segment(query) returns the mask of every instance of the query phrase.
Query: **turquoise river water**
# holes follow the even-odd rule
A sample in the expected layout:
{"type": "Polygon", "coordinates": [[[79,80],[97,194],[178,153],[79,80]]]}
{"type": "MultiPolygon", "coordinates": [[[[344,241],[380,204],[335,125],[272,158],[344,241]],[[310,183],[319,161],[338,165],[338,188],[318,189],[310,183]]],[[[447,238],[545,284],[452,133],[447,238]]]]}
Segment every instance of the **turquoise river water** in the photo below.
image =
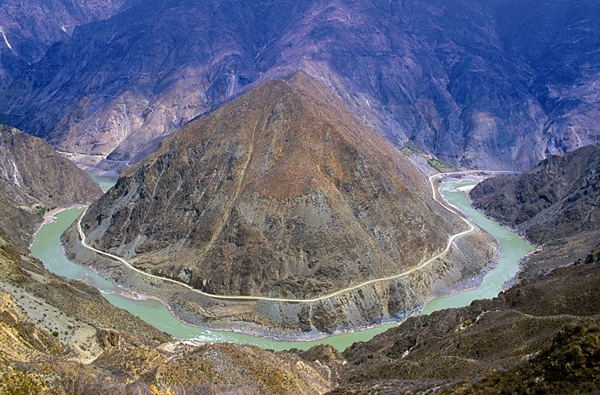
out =
{"type": "MultiPolygon", "coordinates": [[[[166,307],[156,300],[143,298],[133,299],[130,293],[105,280],[86,268],[70,262],[64,255],[60,241],[60,236],[77,218],[84,209],[70,209],[58,213],[56,221],[42,227],[36,235],[31,249],[32,255],[41,260],[48,270],[65,277],[82,281],[95,287],[101,291],[104,297],[116,306],[125,309],[159,329],[181,339],[189,339],[196,342],[227,342],[255,345],[265,349],[282,350],[293,348],[306,349],[318,344],[329,344],[339,350],[343,350],[357,341],[365,341],[397,324],[393,323],[365,330],[340,334],[315,341],[285,342],[235,333],[209,330],[183,324],[172,315],[166,307]]],[[[474,180],[458,183],[444,183],[440,192],[450,203],[464,211],[477,225],[484,229],[499,241],[502,255],[497,267],[483,278],[482,284],[476,289],[468,290],[446,298],[433,299],[424,308],[422,314],[427,314],[440,309],[465,306],[475,299],[492,298],[498,294],[506,282],[514,277],[518,269],[518,261],[526,254],[531,251],[533,247],[471,207],[465,193],[457,189],[475,184],[474,180]]],[[[100,179],[101,184],[106,190],[115,182],[110,179],[100,179]]]]}

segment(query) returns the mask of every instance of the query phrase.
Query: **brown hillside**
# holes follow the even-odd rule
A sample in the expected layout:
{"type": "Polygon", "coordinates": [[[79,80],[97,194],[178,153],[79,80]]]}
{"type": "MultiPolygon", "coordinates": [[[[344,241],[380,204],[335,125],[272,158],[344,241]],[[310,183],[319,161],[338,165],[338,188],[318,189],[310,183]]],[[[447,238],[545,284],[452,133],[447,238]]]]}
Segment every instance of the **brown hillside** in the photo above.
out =
{"type": "Polygon", "coordinates": [[[35,228],[42,222],[42,216],[45,211],[55,207],[67,207],[77,204],[88,204],[103,193],[100,187],[84,172],[68,160],[56,153],[53,148],[39,138],[28,135],[10,126],[0,125],[0,235],[21,249],[25,249],[35,228]]]}
{"type": "Polygon", "coordinates": [[[265,295],[302,297],[327,293],[364,280],[393,274],[424,260],[445,247],[447,238],[458,226],[431,198],[429,183],[400,152],[357,119],[339,99],[318,82],[301,73],[287,79],[267,82],[204,118],[194,122],[162,143],[158,151],[123,175],[115,187],[90,209],[83,221],[84,230],[97,247],[127,257],[137,266],[151,272],[175,278],[217,294],[265,295]]]}
{"type": "Polygon", "coordinates": [[[523,276],[531,278],[557,267],[571,264],[597,246],[600,235],[600,147],[590,145],[578,149],[564,156],[552,156],[539,163],[536,167],[517,176],[501,176],[485,180],[474,188],[470,194],[475,206],[491,216],[523,233],[528,239],[542,247],[538,252],[526,260],[523,276]]]}

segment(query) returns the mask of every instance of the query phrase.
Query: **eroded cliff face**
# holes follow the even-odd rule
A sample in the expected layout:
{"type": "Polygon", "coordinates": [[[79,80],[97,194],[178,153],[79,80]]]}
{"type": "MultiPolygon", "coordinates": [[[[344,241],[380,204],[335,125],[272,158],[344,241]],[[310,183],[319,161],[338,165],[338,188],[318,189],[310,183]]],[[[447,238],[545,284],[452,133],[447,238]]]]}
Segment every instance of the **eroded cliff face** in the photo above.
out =
{"type": "Polygon", "coordinates": [[[183,126],[187,121],[208,112],[266,80],[289,75],[300,70],[319,79],[373,129],[400,147],[409,140],[453,165],[481,168],[528,169],[549,153],[565,152],[586,144],[598,142],[597,100],[594,88],[597,77],[597,4],[590,0],[579,0],[574,8],[561,1],[549,7],[540,0],[529,0],[524,4],[500,0],[493,2],[452,1],[364,2],[333,0],[316,3],[307,1],[263,2],[210,2],[150,0],[135,5],[103,21],[77,27],[71,39],[50,49],[41,61],[28,67],[26,78],[20,78],[0,94],[0,111],[9,115],[11,122],[29,133],[44,137],[62,151],[71,152],[80,165],[87,166],[103,161],[97,169],[123,169],[156,148],[159,140],[183,126]]]}

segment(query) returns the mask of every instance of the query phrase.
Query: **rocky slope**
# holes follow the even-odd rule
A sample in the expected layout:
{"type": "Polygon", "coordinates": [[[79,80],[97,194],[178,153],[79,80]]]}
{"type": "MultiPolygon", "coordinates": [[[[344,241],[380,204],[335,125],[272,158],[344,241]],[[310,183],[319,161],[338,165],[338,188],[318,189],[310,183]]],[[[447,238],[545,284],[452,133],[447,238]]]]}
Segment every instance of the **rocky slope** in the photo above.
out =
{"type": "MultiPolygon", "coordinates": [[[[16,324],[14,304],[23,300],[2,294],[0,301],[0,337],[11,333],[11,348],[0,354],[0,389],[7,393],[39,392],[45,390],[78,394],[162,394],[193,393],[208,394],[243,393],[280,394],[299,393],[364,394],[377,392],[383,394],[412,393],[497,393],[501,391],[520,392],[569,393],[598,391],[598,369],[600,306],[595,290],[600,277],[600,249],[583,259],[587,263],[559,269],[548,275],[515,286],[494,300],[476,301],[469,307],[440,311],[428,316],[417,316],[365,343],[356,343],[341,355],[329,347],[319,346],[306,352],[295,351],[274,353],[247,346],[163,344],[112,329],[99,332],[96,339],[101,355],[92,362],[84,364],[69,362],[63,355],[62,334],[56,339],[35,321],[16,324]],[[28,347],[25,362],[14,355],[22,344],[28,347]]],[[[107,313],[113,314],[116,322],[123,313],[106,305],[107,313]]],[[[129,323],[140,334],[146,330],[131,317],[129,323]]],[[[90,316],[84,311],[82,321],[87,323],[90,316]]],[[[81,283],[78,290],[91,289],[81,283]]],[[[94,303],[92,298],[86,301],[86,306],[94,303]]]]}
{"type": "Polygon", "coordinates": [[[563,154],[588,144],[598,144],[598,127],[596,122],[600,100],[597,85],[597,77],[600,72],[600,55],[596,49],[600,46],[600,36],[595,28],[600,24],[600,6],[598,2],[581,0],[548,2],[501,0],[494,3],[494,9],[500,38],[506,51],[517,58],[524,60],[531,69],[532,78],[529,89],[541,105],[548,118],[544,125],[544,131],[547,154],[563,154]]]}
{"type": "Polygon", "coordinates": [[[95,289],[80,282],[70,281],[50,273],[44,268],[41,262],[29,256],[2,239],[0,243],[0,262],[2,266],[2,274],[0,278],[0,296],[2,300],[1,345],[2,350],[0,364],[5,365],[11,362],[27,363],[47,360],[51,357],[90,362],[101,354],[106,346],[103,342],[102,337],[118,336],[118,332],[123,332],[124,344],[146,344],[155,346],[171,338],[128,313],[113,306],[95,289]]]}
{"type": "Polygon", "coordinates": [[[88,177],[71,163],[58,155],[43,141],[9,128],[2,128],[1,153],[3,158],[2,217],[0,224],[0,394],[45,393],[68,394],[124,394],[229,393],[233,389],[241,393],[288,394],[322,393],[333,388],[337,382],[337,371],[342,362],[338,353],[328,347],[321,347],[305,353],[274,353],[247,346],[229,345],[212,345],[196,346],[180,343],[127,312],[111,305],[96,289],[83,283],[62,278],[48,272],[40,261],[31,257],[26,248],[31,240],[31,223],[38,223],[43,219],[37,215],[25,223],[7,223],[7,212],[25,212],[14,197],[34,199],[33,195],[43,193],[39,200],[44,202],[73,204],[72,189],[87,190],[93,196],[96,189],[90,187],[88,177]],[[49,200],[48,191],[56,193],[57,186],[61,186],[65,195],[55,201],[49,200]],[[16,185],[5,185],[19,179],[20,195],[13,193],[16,185]],[[66,178],[61,185],[56,178],[66,178]]]}
{"type": "MultiPolygon", "coordinates": [[[[67,280],[49,273],[39,261],[0,238],[0,392],[4,394],[41,393],[96,394],[130,394],[225,393],[234,389],[240,393],[287,394],[324,393],[335,386],[342,361],[338,353],[328,347],[321,347],[305,353],[275,353],[248,346],[230,345],[208,345],[196,346],[182,344],[125,311],[112,306],[96,289],[83,283],[67,280]]],[[[15,229],[2,229],[9,232],[15,229]]]]}
{"type": "Polygon", "coordinates": [[[600,236],[600,207],[598,201],[600,197],[600,148],[593,146],[586,146],[563,156],[553,156],[541,162],[534,168],[518,176],[500,176],[486,180],[474,188],[470,195],[475,207],[479,208],[489,215],[518,230],[534,243],[543,247],[542,251],[529,258],[526,262],[527,266],[524,275],[531,276],[543,270],[563,264],[571,264],[586,252],[595,247],[600,236]]]}
{"type": "Polygon", "coordinates": [[[46,143],[40,139],[28,135],[8,126],[0,125],[0,208],[2,215],[0,222],[0,236],[8,240],[19,248],[26,248],[32,234],[42,219],[43,214],[50,209],[58,207],[67,207],[79,204],[88,204],[103,193],[93,180],[69,161],[58,154],[46,143]],[[14,233],[6,233],[10,230],[19,230],[14,233]]]}
{"type": "Polygon", "coordinates": [[[103,193],[97,184],[86,174],[69,161],[59,155],[47,144],[38,138],[27,135],[11,127],[0,126],[0,206],[2,213],[0,224],[0,296],[2,300],[2,364],[11,361],[28,362],[57,356],[86,360],[92,355],[98,355],[101,347],[95,337],[101,333],[96,330],[116,328],[135,334],[145,333],[163,338],[162,334],[127,314],[114,314],[115,309],[94,289],[81,283],[71,282],[50,274],[39,261],[28,256],[27,247],[31,241],[33,231],[43,220],[42,215],[51,208],[86,204],[103,193]]]}
{"type": "Polygon", "coordinates": [[[558,269],[550,274],[515,286],[492,300],[474,301],[469,307],[439,311],[427,316],[416,316],[365,343],[356,343],[342,353],[348,362],[341,376],[342,385],[330,394],[465,393],[576,393],[580,391],[598,391],[600,341],[598,327],[600,316],[598,296],[595,290],[600,279],[599,249],[587,257],[590,263],[558,269]]]}
{"type": "Polygon", "coordinates": [[[210,2],[150,0],[134,5],[104,21],[77,27],[71,39],[49,49],[45,56],[0,94],[0,111],[9,115],[12,123],[33,134],[43,137],[86,167],[108,157],[99,168],[122,168],[156,148],[157,141],[197,116],[207,112],[265,80],[289,75],[299,69],[319,79],[341,98],[373,129],[401,147],[408,140],[454,165],[483,168],[529,168],[550,153],[565,152],[586,144],[599,142],[596,86],[597,76],[598,4],[592,0],[560,1],[550,7],[541,0],[529,0],[524,3],[505,0],[479,2],[467,1],[356,2],[347,0],[266,2],[210,2]]]}

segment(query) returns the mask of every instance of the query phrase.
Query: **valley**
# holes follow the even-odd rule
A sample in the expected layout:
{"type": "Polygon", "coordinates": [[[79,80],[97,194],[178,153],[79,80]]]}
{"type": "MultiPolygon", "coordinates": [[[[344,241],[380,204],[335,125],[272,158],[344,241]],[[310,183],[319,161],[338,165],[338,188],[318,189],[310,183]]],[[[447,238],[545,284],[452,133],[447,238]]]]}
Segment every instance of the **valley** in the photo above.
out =
{"type": "MultiPolygon", "coordinates": [[[[502,281],[493,289],[486,289],[484,294],[473,296],[467,301],[458,299],[453,306],[443,302],[452,298],[433,300],[424,310],[429,314],[410,317],[404,324],[383,328],[382,334],[359,332],[325,338],[319,342],[276,342],[252,339],[241,335],[211,331],[199,335],[195,342],[229,342],[258,345],[270,349],[309,349],[307,353],[316,353],[335,374],[335,383],[323,384],[338,387],[330,393],[370,393],[376,388],[394,393],[399,390],[424,391],[429,388],[437,388],[441,393],[478,392],[493,380],[495,367],[502,366],[512,372],[519,368],[526,376],[528,371],[539,365],[535,357],[524,365],[514,356],[538,348],[545,349],[554,360],[564,361],[573,342],[587,341],[585,336],[596,336],[592,326],[597,320],[597,312],[591,299],[575,311],[571,305],[581,299],[577,296],[580,292],[587,294],[594,286],[597,271],[592,259],[585,259],[588,264],[571,267],[502,292],[502,281]],[[524,325],[529,328],[528,348],[522,349],[520,341],[510,341],[511,336],[492,336],[499,345],[493,346],[486,339],[494,333],[514,332],[515,336],[523,336],[519,329],[524,325]],[[343,355],[330,353],[316,344],[331,344],[339,350],[345,350],[343,355]],[[464,371],[475,372],[480,377],[491,374],[489,379],[472,384],[473,372],[464,377],[464,371]],[[468,307],[445,310],[449,307],[465,306],[476,298],[491,298],[500,291],[500,295],[492,300],[476,300],[468,307]],[[545,298],[553,298],[556,310],[548,310],[545,298]],[[453,343],[458,347],[459,342],[466,347],[462,352],[453,351],[453,343]],[[573,319],[563,315],[564,310],[574,313],[573,319]],[[439,352],[442,365],[434,363],[439,352]],[[456,340],[455,325],[461,329],[456,340]],[[418,333],[431,333],[421,338],[418,333]],[[526,299],[520,297],[523,293],[530,296],[526,299]],[[342,364],[351,361],[347,368],[342,364]],[[563,277],[569,281],[560,282],[563,277]],[[404,357],[397,358],[404,351],[404,357]],[[554,336],[560,328],[565,328],[554,336]],[[424,365],[422,369],[414,368],[424,365]],[[374,335],[373,339],[364,343],[374,335]]],[[[554,383],[574,383],[566,370],[549,379],[546,386],[554,383]],[[557,375],[567,375],[566,382],[557,375]]],[[[457,200],[446,192],[441,192],[463,211],[468,210],[464,192],[457,193],[464,197],[457,200]]],[[[537,385],[533,378],[529,381],[516,381],[530,387],[537,385]]],[[[149,314],[156,324],[161,317],[154,311],[149,314]]],[[[480,214],[474,219],[477,223],[489,221],[480,214]]],[[[463,185],[471,186],[477,182],[467,180],[463,185]]],[[[455,190],[460,184],[443,189],[455,190]]],[[[594,385],[584,380],[580,385],[594,385]]],[[[290,384],[283,384],[287,392],[290,384]]],[[[515,246],[509,246],[507,250],[514,250],[515,246]]],[[[585,362],[593,372],[594,367],[585,362]]],[[[168,388],[180,388],[173,384],[168,388]]],[[[239,352],[229,348],[228,352],[239,352]]],[[[188,332],[183,337],[190,338],[188,332]]],[[[582,358],[592,358],[587,354],[582,358]]]]}

